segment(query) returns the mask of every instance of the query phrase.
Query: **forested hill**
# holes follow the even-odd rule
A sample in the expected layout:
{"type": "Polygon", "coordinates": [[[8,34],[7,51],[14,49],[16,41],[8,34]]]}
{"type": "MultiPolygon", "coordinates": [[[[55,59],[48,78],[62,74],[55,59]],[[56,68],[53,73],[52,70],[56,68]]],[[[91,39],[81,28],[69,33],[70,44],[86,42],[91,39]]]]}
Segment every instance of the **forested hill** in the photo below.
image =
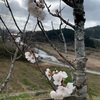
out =
{"type": "MultiPolygon", "coordinates": [[[[93,27],[85,29],[85,43],[87,47],[100,48],[100,41],[97,41],[97,39],[100,39],[100,26],[96,26],[94,27],[93,27]]],[[[61,42],[62,41],[61,34],[60,30],[48,30],[50,31],[46,31],[46,33],[51,41],[57,41],[61,42]]],[[[64,28],[63,30],[62,28],[62,31],[65,37],[67,43],[68,42],[72,42],[73,44],[74,40],[74,31],[71,29],[64,28]]],[[[35,41],[43,42],[47,42],[41,31],[37,31],[39,32],[34,33],[34,35],[31,34],[33,33],[31,32],[27,32],[27,36],[30,36],[31,35],[34,36],[31,38],[35,41]]]]}
{"type": "Polygon", "coordinates": [[[85,29],[85,33],[87,37],[96,38],[96,39],[100,39],[100,26],[96,26],[94,27],[93,27],[85,29]]]}
{"type": "MultiPolygon", "coordinates": [[[[85,43],[87,47],[100,48],[100,26],[94,26],[96,27],[86,28],[85,31],[85,43]]],[[[27,33],[26,31],[27,40],[30,40],[29,37],[30,39],[30,36],[32,41],[47,42],[47,41],[41,31],[38,31],[34,33],[30,31],[28,31],[27,33]]],[[[50,31],[46,31],[46,33],[51,41],[57,41],[62,42],[61,34],[60,30],[48,30],[50,31]]],[[[62,30],[62,31],[66,40],[67,44],[69,42],[72,42],[73,44],[74,40],[74,31],[71,29],[65,28],[63,29],[62,30]]],[[[2,30],[0,32],[0,36],[1,35],[4,35],[4,34],[5,33],[3,32],[1,32],[2,30]],[[2,33],[4,33],[3,34],[1,34],[2,33]]]]}
{"type": "MultiPolygon", "coordinates": [[[[86,28],[85,31],[85,37],[93,38],[98,39],[100,39],[100,26],[94,26],[96,27],[86,28]]],[[[60,30],[50,30],[45,32],[47,33],[47,34],[50,39],[51,40],[55,40],[53,41],[60,40],[62,39],[60,38],[59,40],[59,37],[61,37],[61,33],[60,30]]],[[[64,28],[63,30],[62,28],[62,31],[65,37],[66,41],[66,42],[70,42],[74,40],[74,31],[71,29],[64,28]]],[[[41,41],[45,41],[45,40],[41,32],[39,30],[37,33],[36,31],[36,35],[35,33],[33,38],[35,38],[35,41],[36,39],[41,41]]],[[[27,35],[31,34],[33,32],[27,32],[28,34],[27,35]]]]}

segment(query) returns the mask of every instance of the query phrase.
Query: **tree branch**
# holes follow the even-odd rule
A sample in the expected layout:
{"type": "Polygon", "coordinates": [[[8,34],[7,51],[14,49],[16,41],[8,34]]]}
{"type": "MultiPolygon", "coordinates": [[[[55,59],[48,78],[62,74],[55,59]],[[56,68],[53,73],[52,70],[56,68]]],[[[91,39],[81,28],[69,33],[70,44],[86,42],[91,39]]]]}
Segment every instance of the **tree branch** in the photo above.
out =
{"type": "Polygon", "coordinates": [[[17,47],[12,61],[12,62],[9,72],[4,82],[1,86],[0,89],[0,93],[3,91],[7,84],[10,80],[14,67],[14,66],[18,52],[18,48],[17,47]]]}
{"type": "Polygon", "coordinates": [[[25,32],[26,28],[27,25],[30,17],[30,13],[29,12],[25,25],[24,24],[23,34],[25,32]]]}
{"type": "Polygon", "coordinates": [[[47,35],[45,31],[41,21],[38,21],[38,25],[41,30],[43,34],[50,44],[59,55],[69,64],[72,68],[76,69],[74,65],[62,55],[56,47],[52,44],[47,35]]]}
{"type": "Polygon", "coordinates": [[[17,43],[16,43],[14,38],[6,25],[1,16],[0,15],[0,19],[3,24],[11,37],[14,43],[21,53],[24,55],[22,51],[20,49],[17,43]]]}
{"type": "Polygon", "coordinates": [[[23,34],[23,33],[17,24],[16,20],[15,19],[12,11],[9,4],[8,0],[6,0],[7,6],[6,6],[9,10],[13,19],[14,22],[19,31],[19,32],[23,34]]]}
{"type": "Polygon", "coordinates": [[[44,2],[46,7],[49,13],[50,14],[55,17],[57,17],[61,19],[64,23],[74,29],[75,29],[75,26],[70,23],[67,21],[61,16],[60,15],[59,13],[61,12],[60,10],[57,14],[53,14],[50,10],[50,5],[49,8],[44,0],[44,2]]]}
{"type": "Polygon", "coordinates": [[[52,84],[48,78],[45,74],[46,73],[42,70],[41,66],[39,66],[38,62],[39,60],[35,55],[34,51],[31,49],[30,48],[30,53],[31,51],[36,61],[35,63],[41,73],[47,80],[49,84],[54,91],[56,91],[56,89],[53,84],[52,84]]]}

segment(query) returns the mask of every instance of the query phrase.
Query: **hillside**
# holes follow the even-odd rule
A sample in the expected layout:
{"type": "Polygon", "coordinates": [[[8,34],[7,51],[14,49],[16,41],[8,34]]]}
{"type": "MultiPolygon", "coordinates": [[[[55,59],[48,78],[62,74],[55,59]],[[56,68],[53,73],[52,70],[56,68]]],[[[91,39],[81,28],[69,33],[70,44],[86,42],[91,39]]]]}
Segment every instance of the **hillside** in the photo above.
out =
{"type": "MultiPolygon", "coordinates": [[[[36,65],[37,64],[32,64],[25,60],[24,61],[20,60],[17,60],[15,64],[15,66],[11,79],[9,83],[3,92],[5,94],[0,94],[0,100],[5,100],[6,96],[9,95],[16,94],[13,96],[8,98],[7,100],[42,100],[37,98],[41,98],[41,95],[36,94],[36,96],[27,93],[30,92],[39,91],[43,90],[44,91],[50,91],[51,89],[51,88],[44,76],[40,73],[36,65]],[[5,93],[5,92],[7,88],[7,93],[5,93]],[[20,94],[23,93],[25,94],[20,94]],[[21,95],[18,95],[19,94],[21,95]]],[[[0,42],[0,74],[0,87],[1,85],[5,79],[8,73],[8,71],[11,65],[11,60],[7,55],[8,55],[7,52],[5,53],[4,50],[2,43],[0,42]],[[2,53],[3,51],[4,53],[2,53]],[[7,54],[5,55],[3,54],[7,54]]],[[[88,76],[88,92],[91,97],[95,100],[99,100],[100,96],[100,85],[99,87],[100,81],[100,76],[97,75],[87,74],[88,76]]],[[[39,64],[41,67],[41,69],[45,71],[45,69],[49,67],[52,70],[65,70],[68,74],[68,80],[65,81],[71,81],[71,76],[69,70],[63,67],[59,67],[56,65],[44,63],[40,62],[39,64]]],[[[47,44],[43,45],[39,44],[44,48],[45,48],[51,52],[53,51],[53,50],[50,45],[47,44]]],[[[92,63],[94,59],[95,59],[96,62],[96,59],[100,59],[98,56],[97,51],[95,57],[93,60],[91,60],[92,63]]],[[[90,52],[86,52],[90,54],[88,55],[94,55],[93,51],[90,52]]],[[[42,98],[49,97],[49,92],[48,93],[48,95],[45,95],[43,94],[44,97],[42,98]]],[[[99,68],[96,69],[96,68],[93,64],[93,66],[97,71],[99,68]]],[[[10,52],[12,49],[13,48],[9,48],[10,52]]],[[[93,68],[92,67],[90,64],[91,68],[93,68]]],[[[91,57],[93,58],[95,56],[91,57]]],[[[90,98],[89,100],[91,100],[90,98]]],[[[97,65],[97,62],[96,63],[97,65]]]]}
{"type": "MultiPolygon", "coordinates": [[[[85,43],[86,47],[99,48],[100,48],[100,41],[97,41],[100,39],[100,26],[96,26],[94,27],[93,27],[85,29],[85,43]],[[96,40],[97,38],[98,40],[96,40]]],[[[27,40],[30,40],[28,38],[32,37],[31,38],[32,41],[41,42],[47,42],[47,41],[41,31],[38,31],[34,33],[32,32],[26,32],[27,36],[27,40]]],[[[63,42],[60,30],[48,30],[50,31],[46,31],[47,36],[48,36],[51,41],[55,41],[58,42],[56,41],[63,42]]],[[[74,31],[71,29],[65,28],[63,29],[62,30],[62,31],[65,37],[66,42],[69,43],[69,42],[72,43],[74,42],[74,31]]]]}
{"type": "Polygon", "coordinates": [[[100,26],[97,26],[93,27],[85,29],[85,33],[87,37],[93,38],[100,39],[100,26]]]}
{"type": "MultiPolygon", "coordinates": [[[[100,36],[100,26],[97,26],[93,27],[87,28],[83,31],[85,31],[85,43],[86,47],[99,48],[100,48],[100,40],[99,42],[100,36]]],[[[47,42],[46,38],[44,36],[41,31],[31,32],[33,31],[27,31],[26,34],[26,41],[25,39],[26,44],[30,43],[30,41],[33,42],[33,41],[38,42],[43,42],[43,43],[47,42]]],[[[57,41],[62,43],[63,42],[60,30],[56,29],[58,30],[52,30],[46,31],[47,36],[48,36],[51,41],[56,41],[57,43],[57,41]]],[[[74,31],[72,29],[64,28],[63,27],[62,31],[64,35],[65,39],[67,43],[73,43],[74,41],[74,31]]],[[[3,42],[4,40],[8,40],[6,39],[8,35],[6,31],[4,33],[2,29],[0,29],[0,34],[3,38],[3,42]]]]}

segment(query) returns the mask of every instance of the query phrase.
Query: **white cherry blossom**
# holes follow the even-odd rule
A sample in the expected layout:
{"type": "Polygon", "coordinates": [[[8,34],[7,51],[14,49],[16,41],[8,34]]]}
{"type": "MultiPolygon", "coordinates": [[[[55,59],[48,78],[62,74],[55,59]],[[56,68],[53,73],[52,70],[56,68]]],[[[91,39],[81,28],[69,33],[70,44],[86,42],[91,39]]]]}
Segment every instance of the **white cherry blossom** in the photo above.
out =
{"type": "Polygon", "coordinates": [[[63,98],[62,94],[55,92],[57,91],[52,91],[50,92],[51,98],[52,98],[56,100],[62,100],[63,98]]]}
{"type": "Polygon", "coordinates": [[[68,82],[66,88],[69,94],[71,94],[75,88],[75,85],[74,87],[73,83],[68,82]]]}
{"type": "Polygon", "coordinates": [[[30,59],[30,55],[31,56],[30,52],[25,52],[25,57],[26,59],[30,59]]]}
{"type": "MultiPolygon", "coordinates": [[[[52,75],[54,81],[52,82],[56,85],[58,85],[57,90],[56,91],[52,91],[50,92],[51,98],[52,98],[56,100],[61,100],[65,97],[67,97],[71,95],[75,88],[76,87],[72,85],[74,84],[69,82],[68,84],[67,82],[67,86],[62,86],[63,80],[67,78],[68,76],[66,72],[64,71],[54,71],[53,70],[52,75]]],[[[51,69],[47,69],[48,73],[50,70],[51,69]]]]}
{"type": "Polygon", "coordinates": [[[36,4],[37,3],[33,2],[28,4],[28,8],[33,8],[33,10],[36,6],[36,4]]]}
{"type": "Polygon", "coordinates": [[[65,97],[69,96],[69,94],[66,89],[66,87],[60,86],[58,86],[58,89],[56,91],[61,94],[62,94],[63,97],[65,97]]]}
{"type": "Polygon", "coordinates": [[[34,58],[34,55],[33,54],[29,52],[25,52],[25,58],[32,63],[35,63],[36,62],[35,58],[36,57],[38,57],[37,54],[34,58]]]}
{"type": "Polygon", "coordinates": [[[20,45],[24,45],[24,43],[22,42],[20,42],[20,45]]]}
{"type": "Polygon", "coordinates": [[[40,19],[40,21],[45,19],[46,14],[45,13],[43,10],[45,6],[44,7],[44,3],[43,0],[40,0],[40,2],[36,2],[32,1],[34,2],[29,2],[28,6],[28,10],[36,19],[37,17],[39,21],[40,19]]]}
{"type": "Polygon", "coordinates": [[[56,91],[52,91],[50,92],[51,98],[58,99],[60,99],[58,100],[65,98],[63,97],[67,97],[70,96],[73,91],[75,88],[73,85],[73,83],[68,83],[66,87],[62,86],[58,86],[57,90],[56,91]]]}
{"type": "Polygon", "coordinates": [[[61,71],[60,70],[59,75],[60,73],[63,79],[68,77],[67,73],[63,71],[61,71]]]}
{"type": "Polygon", "coordinates": [[[35,53],[35,56],[36,58],[39,57],[39,56],[40,55],[35,53]]]}
{"type": "Polygon", "coordinates": [[[67,73],[63,71],[59,71],[61,72],[57,72],[57,73],[53,75],[54,82],[52,82],[56,85],[61,85],[61,83],[64,79],[68,77],[67,73]]]}
{"type": "Polygon", "coordinates": [[[37,61],[35,59],[31,59],[30,61],[31,63],[35,63],[37,61]]]}
{"type": "Polygon", "coordinates": [[[37,17],[39,21],[40,19],[40,21],[45,19],[46,14],[45,13],[44,11],[40,9],[38,12],[38,16],[37,17]]]}
{"type": "Polygon", "coordinates": [[[62,77],[59,73],[58,74],[54,74],[53,76],[54,82],[52,82],[56,85],[61,85],[62,77]]]}
{"type": "Polygon", "coordinates": [[[51,72],[49,68],[47,68],[45,72],[45,74],[50,81],[51,79],[51,72]]]}
{"type": "Polygon", "coordinates": [[[38,5],[40,8],[44,9],[45,7],[44,3],[39,2],[38,5]]]}
{"type": "Polygon", "coordinates": [[[15,39],[15,42],[19,43],[21,39],[22,38],[18,37],[15,39]]]}

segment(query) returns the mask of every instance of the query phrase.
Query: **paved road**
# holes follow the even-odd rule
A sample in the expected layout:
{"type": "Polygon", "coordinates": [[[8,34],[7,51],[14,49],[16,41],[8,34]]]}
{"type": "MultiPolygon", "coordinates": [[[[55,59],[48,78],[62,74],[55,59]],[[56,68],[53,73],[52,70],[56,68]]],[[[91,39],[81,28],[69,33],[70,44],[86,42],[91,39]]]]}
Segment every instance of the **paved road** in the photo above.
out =
{"type": "MultiPolygon", "coordinates": [[[[53,64],[60,66],[69,68],[69,66],[59,62],[60,63],[51,61],[45,60],[41,60],[44,62],[45,62],[53,64]]],[[[97,75],[100,75],[100,72],[90,70],[86,69],[86,72],[89,73],[97,75]]]]}

